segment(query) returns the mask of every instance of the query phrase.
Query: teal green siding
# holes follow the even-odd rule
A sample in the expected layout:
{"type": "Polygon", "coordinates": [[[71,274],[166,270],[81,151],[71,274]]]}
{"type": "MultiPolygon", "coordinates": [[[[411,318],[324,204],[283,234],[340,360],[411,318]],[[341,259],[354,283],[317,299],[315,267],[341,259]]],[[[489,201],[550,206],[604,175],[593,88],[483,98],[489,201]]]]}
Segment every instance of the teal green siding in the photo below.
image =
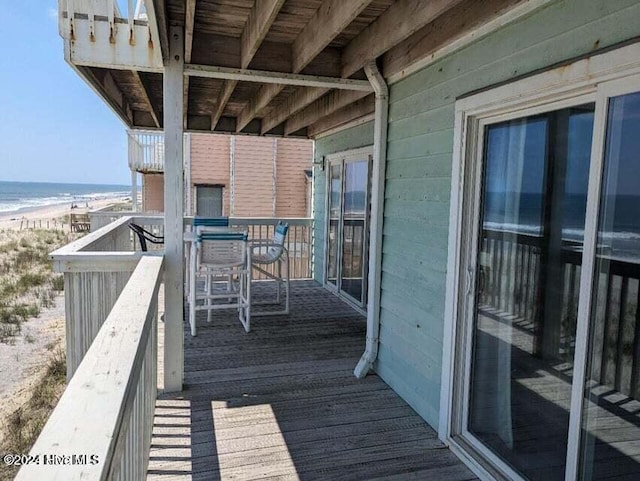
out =
{"type": "MultiPolygon", "coordinates": [[[[556,2],[440,60],[390,87],[390,111],[388,135],[383,237],[380,348],[375,371],[434,428],[438,427],[447,254],[455,99],[466,94],[635,37],[640,36],[640,2],[636,0],[568,0],[556,2]]],[[[341,149],[357,147],[362,143],[344,144],[351,136],[340,133],[317,143],[318,156],[330,145],[339,144],[341,149]]],[[[316,207],[321,203],[324,220],[323,192],[317,188],[316,207]]]]}
{"type": "MultiPolygon", "coordinates": [[[[316,166],[313,173],[314,177],[314,242],[313,253],[314,279],[319,282],[323,282],[324,265],[325,237],[326,191],[326,169],[322,170],[316,166]]],[[[350,128],[330,136],[317,140],[315,144],[315,162],[320,162],[321,157],[336,153],[373,144],[373,122],[350,128]]]]}

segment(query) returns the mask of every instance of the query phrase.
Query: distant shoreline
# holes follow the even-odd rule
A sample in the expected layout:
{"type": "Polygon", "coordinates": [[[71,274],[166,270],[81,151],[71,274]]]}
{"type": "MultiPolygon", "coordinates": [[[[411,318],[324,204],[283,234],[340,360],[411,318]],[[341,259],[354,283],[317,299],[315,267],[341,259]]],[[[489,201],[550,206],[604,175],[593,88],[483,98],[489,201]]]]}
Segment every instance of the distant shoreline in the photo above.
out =
{"type": "Polygon", "coordinates": [[[59,219],[74,212],[80,213],[84,213],[91,210],[101,209],[111,205],[125,202],[130,199],[130,195],[120,195],[101,198],[93,201],[89,200],[89,210],[85,206],[85,201],[77,201],[71,202],[67,201],[59,203],[26,207],[13,211],[0,212],[0,229],[19,229],[22,221],[26,219],[31,221],[38,220],[42,221],[59,219]],[[80,205],[78,209],[71,209],[71,203],[80,205]]]}
{"type": "Polygon", "coordinates": [[[88,184],[47,182],[30,182],[4,181],[0,180],[0,216],[21,216],[32,212],[37,209],[63,206],[75,204],[79,207],[85,207],[86,203],[93,204],[104,199],[109,198],[130,196],[131,188],[124,184],[88,184]]]}
{"type": "Polygon", "coordinates": [[[66,205],[69,205],[69,209],[71,210],[71,205],[75,202],[64,201],[59,202],[55,202],[50,204],[45,204],[37,206],[31,206],[21,207],[17,209],[13,210],[5,211],[0,211],[0,218],[6,220],[18,220],[25,214],[33,213],[39,211],[52,207],[58,207],[66,205]],[[5,219],[7,217],[11,217],[13,219],[5,219]],[[14,219],[13,218],[16,216],[18,216],[14,219]]]}

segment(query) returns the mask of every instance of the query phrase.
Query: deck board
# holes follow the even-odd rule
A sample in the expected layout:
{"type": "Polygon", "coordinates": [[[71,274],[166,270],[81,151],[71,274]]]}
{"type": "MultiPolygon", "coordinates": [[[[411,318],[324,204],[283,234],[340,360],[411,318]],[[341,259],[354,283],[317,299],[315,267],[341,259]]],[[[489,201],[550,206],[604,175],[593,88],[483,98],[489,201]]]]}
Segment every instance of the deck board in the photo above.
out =
{"type": "MultiPolygon", "coordinates": [[[[353,369],[364,349],[366,329],[365,318],[335,296],[311,281],[297,281],[292,285],[292,314],[287,316],[253,318],[251,332],[246,335],[234,315],[217,312],[209,325],[204,313],[199,314],[197,337],[193,338],[185,327],[185,385],[182,393],[161,394],[157,402],[148,475],[148,480],[293,480],[362,479],[391,480],[439,479],[453,481],[466,481],[476,478],[438,439],[436,433],[375,374],[358,381],[353,375],[353,369]]],[[[271,287],[266,283],[256,288],[259,296],[271,287]]]]}

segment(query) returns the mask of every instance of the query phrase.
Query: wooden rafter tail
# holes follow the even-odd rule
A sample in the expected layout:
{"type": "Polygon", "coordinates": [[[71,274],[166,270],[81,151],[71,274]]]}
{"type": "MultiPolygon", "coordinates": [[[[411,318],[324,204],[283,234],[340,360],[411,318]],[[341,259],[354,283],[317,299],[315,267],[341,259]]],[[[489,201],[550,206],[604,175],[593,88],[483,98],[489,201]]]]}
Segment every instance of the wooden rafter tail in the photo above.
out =
{"type": "Polygon", "coordinates": [[[149,95],[148,90],[139,72],[133,70],[131,72],[135,80],[140,86],[140,90],[142,94],[148,110],[152,118],[156,128],[161,128],[160,117],[161,117],[159,113],[155,107],[149,95]]]}
{"type": "Polygon", "coordinates": [[[316,122],[322,118],[342,108],[347,106],[368,95],[368,92],[352,91],[334,90],[291,117],[285,123],[284,134],[288,135],[293,133],[316,122]]]}

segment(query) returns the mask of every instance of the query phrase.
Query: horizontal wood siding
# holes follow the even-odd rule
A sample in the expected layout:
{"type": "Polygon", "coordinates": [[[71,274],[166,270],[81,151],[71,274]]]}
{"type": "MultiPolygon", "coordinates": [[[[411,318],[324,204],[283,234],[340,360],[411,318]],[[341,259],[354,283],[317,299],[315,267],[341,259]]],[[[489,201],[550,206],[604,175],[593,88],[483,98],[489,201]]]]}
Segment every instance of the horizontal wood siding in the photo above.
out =
{"type": "Polygon", "coordinates": [[[251,137],[237,136],[235,140],[235,147],[233,171],[233,205],[231,215],[238,217],[270,217],[274,215],[274,145],[277,140],[273,138],[251,137]]]}
{"type": "Polygon", "coordinates": [[[305,217],[307,213],[305,170],[312,169],[313,143],[304,139],[277,139],[276,188],[276,217],[305,217]]]}
{"type": "Polygon", "coordinates": [[[142,174],[143,182],[143,211],[148,212],[164,212],[164,179],[163,174],[142,174]]]}
{"type": "MultiPolygon", "coordinates": [[[[229,183],[230,175],[230,141],[231,137],[227,135],[203,134],[191,134],[191,147],[190,151],[191,159],[191,184],[192,188],[197,184],[215,184],[224,186],[223,193],[223,215],[229,216],[229,201],[230,187],[229,183]]],[[[192,197],[195,209],[196,198],[194,194],[192,197]]]]}
{"type": "Polygon", "coordinates": [[[640,35],[640,4],[637,0],[597,2],[573,0],[556,2],[526,18],[496,32],[391,86],[386,178],[380,344],[379,358],[376,367],[378,374],[436,429],[438,424],[449,213],[455,99],[465,94],[640,35]]]}
{"type": "MultiPolygon", "coordinates": [[[[521,20],[505,27],[442,59],[390,87],[390,101],[383,238],[380,349],[375,371],[436,429],[438,425],[449,216],[455,99],[466,94],[632,38],[640,36],[640,2],[636,0],[618,0],[603,2],[568,0],[554,2],[521,20]]],[[[372,144],[372,124],[366,124],[318,140],[316,144],[316,160],[327,154],[372,144]]],[[[326,171],[315,168],[315,253],[316,279],[321,281],[324,262],[324,239],[326,171]]]]}
{"type": "MultiPolygon", "coordinates": [[[[314,279],[319,282],[323,281],[324,268],[325,234],[326,188],[326,178],[327,166],[322,170],[315,164],[313,171],[314,193],[314,242],[313,251],[314,279]]],[[[316,141],[315,150],[315,162],[319,163],[324,156],[373,144],[373,121],[365,124],[350,128],[320,139],[316,141]]]]}

